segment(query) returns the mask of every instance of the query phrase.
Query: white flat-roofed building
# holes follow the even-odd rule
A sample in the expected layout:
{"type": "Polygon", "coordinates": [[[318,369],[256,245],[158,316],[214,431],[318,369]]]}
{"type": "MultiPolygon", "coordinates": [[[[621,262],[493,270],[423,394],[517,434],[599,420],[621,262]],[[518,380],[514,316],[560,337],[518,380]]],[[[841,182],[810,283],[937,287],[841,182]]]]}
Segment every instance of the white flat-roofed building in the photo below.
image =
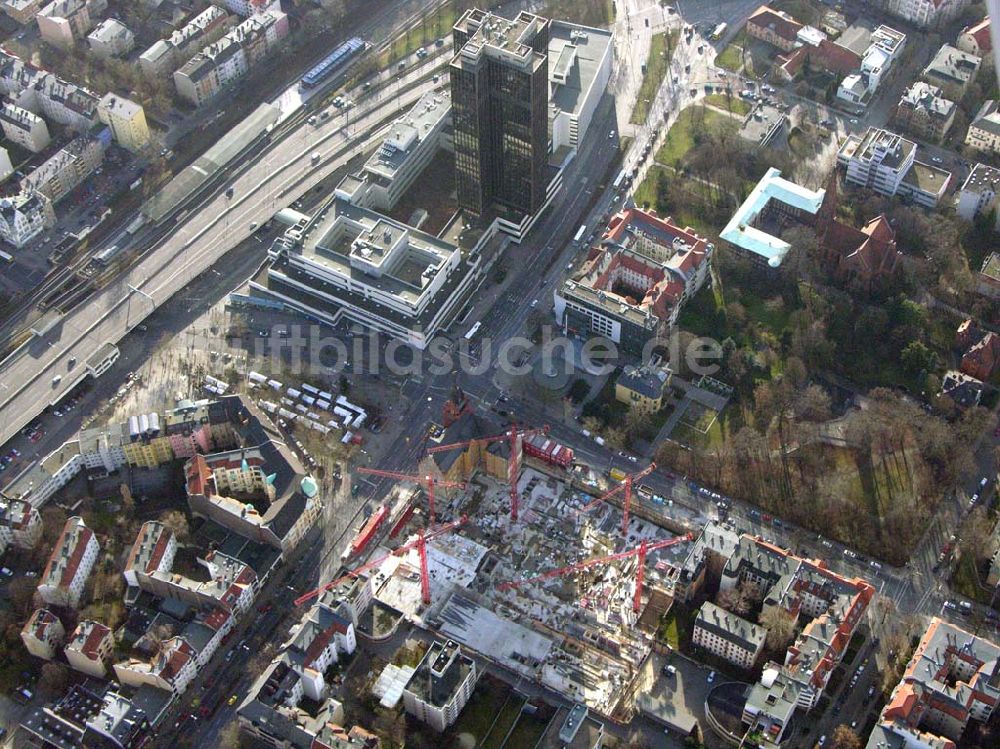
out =
{"type": "Polygon", "coordinates": [[[430,647],[403,691],[403,699],[406,712],[440,732],[455,722],[468,701],[478,680],[479,674],[474,660],[462,654],[460,647],[456,642],[450,640],[444,643],[434,642],[430,647]]]}
{"type": "Polygon", "coordinates": [[[466,253],[457,245],[342,199],[340,186],[337,198],[325,207],[323,213],[293,227],[274,243],[269,253],[271,261],[265,272],[251,280],[251,288],[313,317],[334,324],[345,318],[404,340],[418,348],[424,348],[435,332],[450,321],[481,277],[481,256],[476,247],[466,253]]]}
{"type": "Polygon", "coordinates": [[[846,178],[848,182],[867,187],[881,194],[891,196],[897,193],[904,176],[913,165],[917,147],[915,143],[889,131],[870,127],[847,162],[846,178]]]}
{"type": "Polygon", "coordinates": [[[112,630],[103,624],[92,620],[84,620],[79,623],[65,647],[64,653],[71,667],[80,672],[101,679],[105,678],[107,673],[106,665],[114,651],[114,636],[112,630]]]}
{"type": "Polygon", "coordinates": [[[135,37],[131,30],[120,21],[113,18],[108,18],[101,22],[87,37],[91,52],[96,56],[103,59],[121,57],[129,53],[135,47],[135,37]]]}
{"type": "Polygon", "coordinates": [[[955,101],[960,101],[977,74],[981,65],[981,58],[952,46],[945,43],[939,50],[923,72],[923,76],[926,81],[940,88],[944,93],[946,97],[955,101]]]}
{"type": "Polygon", "coordinates": [[[390,130],[381,144],[366,162],[361,171],[361,175],[369,184],[368,201],[372,208],[383,211],[391,210],[431,161],[438,150],[443,146],[442,137],[450,120],[451,102],[449,93],[430,91],[424,95],[410,111],[391,124],[390,130]]]}
{"type": "Polygon", "coordinates": [[[752,669],[761,653],[767,636],[766,629],[749,621],[710,602],[705,602],[698,611],[692,633],[692,643],[746,670],[752,669]]]}
{"type": "Polygon", "coordinates": [[[34,153],[42,151],[52,141],[44,119],[29,111],[8,101],[0,105],[0,123],[5,137],[13,142],[34,153]]]}
{"type": "Polygon", "coordinates": [[[21,639],[29,653],[34,656],[47,660],[54,658],[65,637],[65,630],[59,618],[47,609],[42,608],[35,611],[24,625],[21,632],[21,639]]]}
{"type": "Polygon", "coordinates": [[[562,148],[576,149],[587,131],[593,115],[610,79],[613,45],[610,31],[582,26],[561,21],[552,21],[549,26],[548,58],[549,62],[549,126],[550,148],[554,152],[562,148]]]}
{"type": "Polygon", "coordinates": [[[74,608],[78,606],[87,579],[97,559],[100,549],[96,536],[93,531],[86,526],[82,518],[75,516],[68,519],[39,580],[38,594],[48,605],[74,608]]]}
{"type": "Polygon", "coordinates": [[[958,215],[968,221],[973,221],[977,215],[991,211],[996,204],[996,198],[1000,190],[1000,169],[983,164],[976,164],[970,172],[960,190],[956,199],[956,211],[958,215]]]}

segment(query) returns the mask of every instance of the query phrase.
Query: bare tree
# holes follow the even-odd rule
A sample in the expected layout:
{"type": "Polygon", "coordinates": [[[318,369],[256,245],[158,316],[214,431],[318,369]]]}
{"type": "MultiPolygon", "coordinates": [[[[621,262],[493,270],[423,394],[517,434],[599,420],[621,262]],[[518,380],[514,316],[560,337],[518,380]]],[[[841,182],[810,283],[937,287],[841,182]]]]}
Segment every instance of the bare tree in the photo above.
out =
{"type": "Polygon", "coordinates": [[[169,510],[162,513],[159,518],[162,523],[173,532],[179,542],[184,542],[189,538],[190,530],[187,518],[180,510],[169,510]]]}
{"type": "Polygon", "coordinates": [[[842,724],[836,727],[832,735],[832,749],[861,749],[862,746],[861,741],[857,734],[848,726],[842,724]]]}
{"type": "Polygon", "coordinates": [[[33,609],[33,601],[36,589],[36,585],[33,579],[25,577],[17,577],[10,582],[7,589],[7,596],[14,611],[21,617],[25,617],[29,615],[33,609]]]}
{"type": "Polygon", "coordinates": [[[38,684],[41,691],[49,695],[54,695],[61,694],[65,689],[68,683],[68,668],[60,663],[48,662],[42,666],[38,684]]]}
{"type": "Polygon", "coordinates": [[[776,651],[784,649],[794,636],[796,620],[793,616],[780,606],[773,605],[764,607],[759,618],[759,623],[767,629],[766,643],[769,648],[776,651]]]}

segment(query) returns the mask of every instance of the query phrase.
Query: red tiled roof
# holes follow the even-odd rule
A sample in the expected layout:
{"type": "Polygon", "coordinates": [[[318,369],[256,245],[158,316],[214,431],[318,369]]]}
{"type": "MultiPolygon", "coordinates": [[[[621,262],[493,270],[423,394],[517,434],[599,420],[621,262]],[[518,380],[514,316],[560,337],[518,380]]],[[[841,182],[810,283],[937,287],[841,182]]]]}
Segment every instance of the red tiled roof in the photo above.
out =
{"type": "Polygon", "coordinates": [[[974,38],[980,50],[990,52],[992,47],[990,32],[990,18],[987,16],[979,22],[965,28],[962,33],[963,35],[968,34],[974,38]]]}
{"type": "Polygon", "coordinates": [[[761,5],[748,19],[747,24],[755,26],[772,31],[778,36],[789,41],[795,41],[798,32],[804,24],[782,14],[766,5],[761,5]]]}
{"type": "Polygon", "coordinates": [[[67,588],[72,582],[77,572],[90,540],[94,538],[94,532],[84,525],[77,523],[78,518],[69,518],[66,523],[49,559],[42,577],[46,579],[50,576],[52,568],[62,557],[64,544],[68,535],[76,533],[76,542],[70,551],[69,559],[63,568],[57,585],[61,588],[67,588]]]}
{"type": "MultiPolygon", "coordinates": [[[[78,649],[82,653],[92,660],[97,660],[99,657],[99,647],[103,642],[111,633],[110,628],[98,622],[91,621],[89,622],[81,622],[77,629],[77,633],[81,627],[89,624],[90,629],[85,640],[78,649]]],[[[76,639],[76,631],[73,638],[76,639]]]]}

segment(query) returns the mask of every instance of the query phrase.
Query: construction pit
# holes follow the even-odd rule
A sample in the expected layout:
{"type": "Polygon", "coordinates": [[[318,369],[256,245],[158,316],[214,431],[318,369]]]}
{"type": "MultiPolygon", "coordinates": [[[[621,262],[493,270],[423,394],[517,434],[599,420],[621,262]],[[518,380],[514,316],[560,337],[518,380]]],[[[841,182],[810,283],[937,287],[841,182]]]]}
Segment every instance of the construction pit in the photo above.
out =
{"type": "MultiPolygon", "coordinates": [[[[520,497],[519,520],[512,521],[509,485],[482,472],[475,473],[465,491],[437,492],[437,527],[466,515],[465,523],[426,542],[430,605],[422,602],[420,560],[414,530],[425,525],[426,513],[415,513],[401,538],[414,548],[386,558],[369,577],[374,598],[398,611],[415,624],[452,640],[520,677],[545,686],[604,715],[624,719],[633,713],[633,684],[651,650],[656,626],[669,601],[670,574],[691,551],[683,538],[643,518],[631,517],[623,538],[621,509],[596,499],[564,479],[525,466],[518,482],[520,497]],[[640,613],[634,611],[637,563],[638,547],[673,540],[675,545],[647,552],[640,613]],[[557,575],[553,571],[612,555],[620,558],[557,575]]],[[[424,495],[400,485],[396,492],[410,492],[418,507],[426,501],[424,495]]],[[[383,547],[373,558],[389,551],[383,547]]]]}

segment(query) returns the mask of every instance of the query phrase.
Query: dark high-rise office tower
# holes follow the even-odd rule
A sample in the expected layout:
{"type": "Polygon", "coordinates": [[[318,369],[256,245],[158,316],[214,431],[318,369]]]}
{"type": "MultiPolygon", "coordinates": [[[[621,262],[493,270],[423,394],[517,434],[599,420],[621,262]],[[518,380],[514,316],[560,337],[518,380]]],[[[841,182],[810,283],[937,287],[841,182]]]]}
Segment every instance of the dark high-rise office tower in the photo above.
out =
{"type": "Polygon", "coordinates": [[[513,21],[479,10],[470,10],[462,16],[453,28],[454,48],[457,52],[450,66],[458,200],[460,207],[477,216],[535,213],[545,200],[548,154],[548,68],[549,20],[523,11],[513,21]]]}

